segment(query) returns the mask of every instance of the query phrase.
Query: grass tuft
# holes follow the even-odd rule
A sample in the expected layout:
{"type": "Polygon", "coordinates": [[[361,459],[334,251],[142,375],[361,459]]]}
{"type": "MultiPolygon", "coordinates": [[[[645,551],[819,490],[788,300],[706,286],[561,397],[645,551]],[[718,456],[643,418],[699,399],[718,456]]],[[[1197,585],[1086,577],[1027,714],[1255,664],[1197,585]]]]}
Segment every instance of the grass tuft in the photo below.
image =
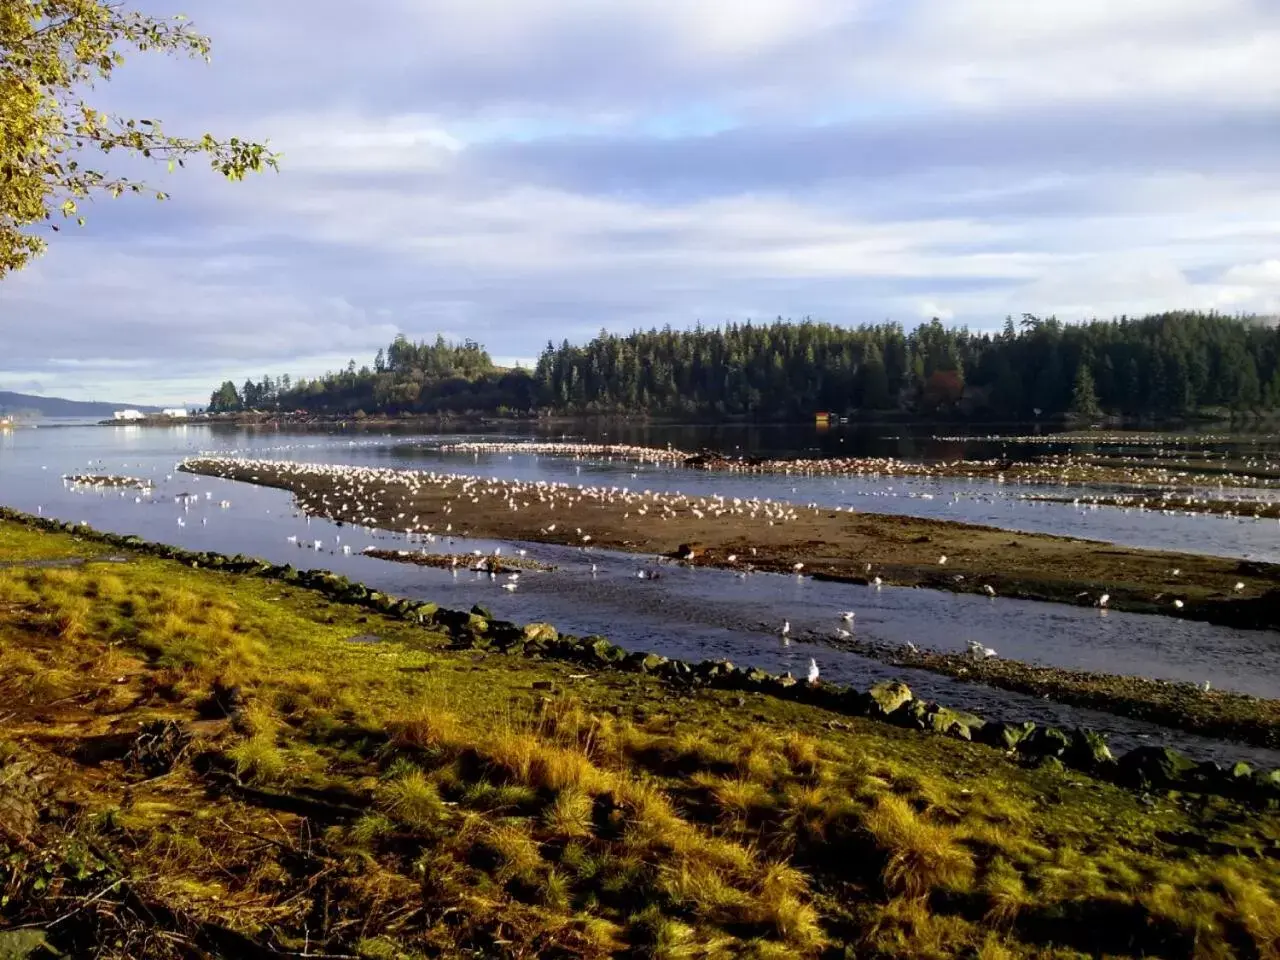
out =
{"type": "Polygon", "coordinates": [[[885,795],[866,817],[865,827],[887,859],[882,875],[886,888],[913,897],[923,897],[934,888],[959,885],[970,876],[973,866],[969,853],[958,844],[953,830],[929,822],[915,812],[907,802],[898,796],[885,795]]]}

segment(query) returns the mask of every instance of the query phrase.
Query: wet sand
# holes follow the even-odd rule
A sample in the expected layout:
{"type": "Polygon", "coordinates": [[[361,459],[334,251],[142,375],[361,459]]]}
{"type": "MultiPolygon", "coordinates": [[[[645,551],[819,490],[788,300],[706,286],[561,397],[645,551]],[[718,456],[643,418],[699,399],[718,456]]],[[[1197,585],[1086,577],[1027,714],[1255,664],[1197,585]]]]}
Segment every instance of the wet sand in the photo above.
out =
{"type": "Polygon", "coordinates": [[[603,488],[523,483],[395,470],[199,457],[182,464],[183,470],[291,490],[304,511],[334,520],[385,529],[602,548],[668,558],[692,565],[800,575],[864,585],[878,577],[887,584],[1096,606],[1106,594],[1111,609],[1179,616],[1245,628],[1280,629],[1280,565],[1129,548],[1065,537],[1019,533],[975,525],[772,503],[722,501],[603,488]],[[359,497],[354,492],[354,476],[362,477],[359,497]]]}

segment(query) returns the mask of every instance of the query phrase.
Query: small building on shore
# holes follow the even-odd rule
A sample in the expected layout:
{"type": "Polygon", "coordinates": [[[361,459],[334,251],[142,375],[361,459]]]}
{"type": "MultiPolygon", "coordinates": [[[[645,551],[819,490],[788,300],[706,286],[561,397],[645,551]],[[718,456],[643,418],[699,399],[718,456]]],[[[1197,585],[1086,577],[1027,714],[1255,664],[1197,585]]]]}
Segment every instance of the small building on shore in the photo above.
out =
{"type": "Polygon", "coordinates": [[[138,421],[144,419],[144,415],[141,411],[131,408],[127,408],[122,410],[114,411],[113,415],[113,419],[117,421],[138,421]]]}
{"type": "Polygon", "coordinates": [[[188,416],[188,411],[184,408],[166,408],[161,411],[162,416],[178,419],[185,418],[188,416]]]}

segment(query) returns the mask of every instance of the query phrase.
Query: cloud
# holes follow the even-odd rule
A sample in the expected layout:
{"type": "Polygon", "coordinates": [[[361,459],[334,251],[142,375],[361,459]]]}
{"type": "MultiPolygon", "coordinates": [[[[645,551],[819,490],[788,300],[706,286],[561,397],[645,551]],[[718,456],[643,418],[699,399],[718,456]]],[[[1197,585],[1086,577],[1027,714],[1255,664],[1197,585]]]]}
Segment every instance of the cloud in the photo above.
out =
{"type": "Polygon", "coordinates": [[[96,94],[112,110],[165,118],[173,132],[232,132],[270,140],[285,155],[283,172],[231,186],[204,171],[148,172],[175,200],[93,203],[86,230],[58,236],[48,257],[0,285],[0,331],[7,335],[0,385],[36,382],[61,395],[200,402],[221,379],[312,373],[368,357],[395,334],[475,336],[498,357],[533,359],[544,342],[646,326],[810,315],[844,323],[933,317],[986,329],[1023,310],[1071,319],[1183,307],[1280,312],[1280,190],[1272,172],[1280,144],[1280,6],[1266,0],[1022,0],[709,0],[691,5],[658,1],[378,0],[357,10],[333,0],[225,0],[195,13],[215,42],[213,67],[141,56],[96,94]]]}

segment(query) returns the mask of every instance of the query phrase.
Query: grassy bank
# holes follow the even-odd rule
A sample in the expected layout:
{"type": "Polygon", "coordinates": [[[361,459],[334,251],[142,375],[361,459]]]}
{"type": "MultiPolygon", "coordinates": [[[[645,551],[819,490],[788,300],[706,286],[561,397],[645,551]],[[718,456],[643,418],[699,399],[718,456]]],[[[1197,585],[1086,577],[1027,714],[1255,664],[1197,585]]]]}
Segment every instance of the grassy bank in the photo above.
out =
{"type": "Polygon", "coordinates": [[[0,946],[44,934],[68,954],[108,956],[450,956],[1065,957],[1094,952],[1175,957],[1274,956],[1280,943],[1280,815],[1219,798],[1144,797],[1051,765],[1024,770],[986,746],[937,738],[760,694],[668,686],[654,677],[457,648],[444,633],[324,599],[300,587],[134,555],[126,564],[94,562],[94,545],[0,522],[0,560],[82,558],[82,567],[0,569],[0,946]]]}
{"type": "Polygon", "coordinates": [[[1090,606],[1107,596],[1111,609],[1163,614],[1250,628],[1280,628],[1280,566],[1196,555],[1129,548],[1076,539],[908,517],[835,511],[806,505],[505,481],[394,470],[220,458],[187,460],[183,470],[291,490],[306,511],[340,521],[386,528],[605,548],[648,555],[663,554],[695,565],[779,573],[801,572],[831,580],[865,584],[877,576],[886,583],[1090,606]]]}

